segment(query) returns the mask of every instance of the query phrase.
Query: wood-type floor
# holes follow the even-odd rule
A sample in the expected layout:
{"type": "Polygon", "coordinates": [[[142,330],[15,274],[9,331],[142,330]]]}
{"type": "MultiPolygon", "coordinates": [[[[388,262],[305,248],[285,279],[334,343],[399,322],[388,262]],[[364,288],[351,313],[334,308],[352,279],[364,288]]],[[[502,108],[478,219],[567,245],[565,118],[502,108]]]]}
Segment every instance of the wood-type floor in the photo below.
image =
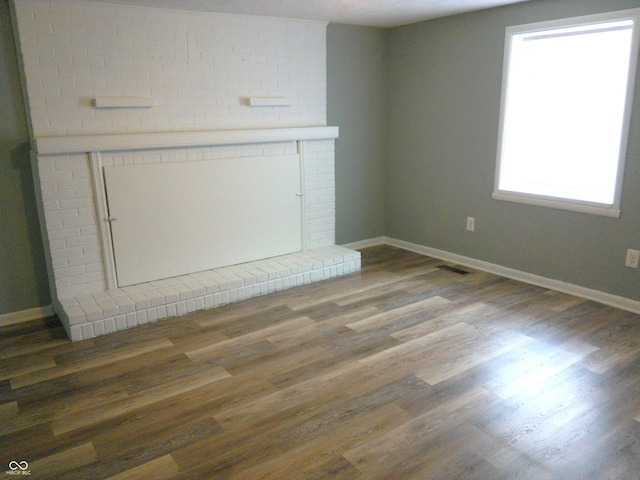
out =
{"type": "Polygon", "coordinates": [[[477,271],[465,275],[438,268],[443,262],[391,247],[363,249],[363,270],[354,274],[77,343],[68,342],[56,318],[0,328],[0,474],[7,477],[28,463],[29,478],[46,479],[349,479],[482,479],[585,480],[640,478],[640,316],[603,305],[477,271]]]}

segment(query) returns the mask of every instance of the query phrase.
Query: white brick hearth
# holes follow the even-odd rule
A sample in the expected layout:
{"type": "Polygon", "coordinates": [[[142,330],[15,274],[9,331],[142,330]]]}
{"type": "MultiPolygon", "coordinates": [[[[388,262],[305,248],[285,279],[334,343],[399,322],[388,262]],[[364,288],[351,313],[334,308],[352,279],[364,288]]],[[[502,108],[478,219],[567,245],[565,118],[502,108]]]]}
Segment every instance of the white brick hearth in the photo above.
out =
{"type": "Polygon", "coordinates": [[[61,299],[63,320],[72,340],[80,340],[134,327],[166,318],[184,315],[199,310],[208,309],[301,285],[350,273],[360,269],[360,253],[338,246],[328,246],[304,252],[243,264],[115,289],[61,299]]]}

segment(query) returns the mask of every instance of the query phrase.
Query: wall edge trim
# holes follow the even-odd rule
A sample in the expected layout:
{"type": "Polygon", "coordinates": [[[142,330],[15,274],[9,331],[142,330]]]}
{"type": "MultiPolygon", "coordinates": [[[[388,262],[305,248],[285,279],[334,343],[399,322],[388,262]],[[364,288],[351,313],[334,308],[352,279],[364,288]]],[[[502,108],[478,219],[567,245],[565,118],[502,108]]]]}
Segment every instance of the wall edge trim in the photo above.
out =
{"type": "Polygon", "coordinates": [[[387,237],[381,236],[382,237],[377,237],[360,241],[343,244],[340,246],[354,250],[376,246],[382,245],[387,243],[387,237]]]}
{"type": "Polygon", "coordinates": [[[461,255],[446,251],[385,236],[352,243],[344,246],[355,249],[381,245],[385,244],[417,253],[441,260],[457,263],[457,264],[525,283],[572,295],[581,298],[624,310],[636,314],[640,314],[640,302],[624,297],[570,283],[541,276],[461,255]]]}
{"type": "Polygon", "coordinates": [[[45,305],[47,306],[38,307],[0,315],[0,327],[7,326],[45,318],[54,315],[53,307],[50,305],[45,305]]]}

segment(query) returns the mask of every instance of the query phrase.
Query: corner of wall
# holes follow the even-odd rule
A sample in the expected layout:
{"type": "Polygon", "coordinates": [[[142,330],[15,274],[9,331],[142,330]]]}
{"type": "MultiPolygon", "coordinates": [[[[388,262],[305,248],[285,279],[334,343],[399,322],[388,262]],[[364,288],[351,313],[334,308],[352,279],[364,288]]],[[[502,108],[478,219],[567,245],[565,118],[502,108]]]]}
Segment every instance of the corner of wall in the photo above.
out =
{"type": "Polygon", "coordinates": [[[29,96],[27,93],[27,87],[21,42],[20,40],[17,9],[16,0],[8,0],[9,4],[13,34],[16,47],[16,54],[18,62],[19,73],[23,95],[22,94],[25,110],[25,114],[27,122],[30,142],[33,146],[34,143],[33,128],[29,96]]]}

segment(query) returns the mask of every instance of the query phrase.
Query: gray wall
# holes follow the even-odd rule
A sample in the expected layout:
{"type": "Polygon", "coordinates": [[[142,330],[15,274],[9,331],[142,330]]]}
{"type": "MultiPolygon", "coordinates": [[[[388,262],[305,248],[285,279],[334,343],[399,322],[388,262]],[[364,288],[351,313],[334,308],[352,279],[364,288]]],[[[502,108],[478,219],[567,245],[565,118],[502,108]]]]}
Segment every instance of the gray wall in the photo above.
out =
{"type": "Polygon", "coordinates": [[[640,271],[624,267],[626,248],[640,249],[640,84],[636,90],[622,202],[622,218],[616,219],[492,200],[497,144],[504,34],[505,26],[640,6],[640,1],[607,0],[536,0],[526,3],[430,21],[390,30],[389,36],[389,68],[386,228],[387,236],[435,248],[634,299],[640,301],[640,271]],[[467,215],[476,218],[475,234],[465,231],[467,215]]]}
{"type": "Polygon", "coordinates": [[[11,18],[7,1],[1,1],[0,6],[0,113],[0,196],[0,315],[51,304],[42,243],[39,227],[30,162],[29,148],[29,137],[18,70],[16,53],[11,24],[11,18]]]}
{"type": "Polygon", "coordinates": [[[342,244],[385,235],[384,221],[385,201],[384,197],[386,133],[386,30],[379,28],[330,24],[327,31],[327,124],[340,126],[340,136],[336,143],[336,243],[342,244]]]}
{"type": "MultiPolygon", "coordinates": [[[[496,151],[504,27],[508,25],[640,6],[640,0],[535,0],[524,4],[436,20],[390,30],[330,24],[327,32],[328,124],[341,126],[336,148],[336,242],[347,243],[384,235],[640,300],[640,271],[623,267],[626,248],[640,248],[640,87],[637,85],[620,220],[491,200],[496,151]],[[466,216],[476,216],[476,233],[465,232],[466,216]]],[[[0,314],[48,305],[50,301],[29,163],[27,130],[7,2],[0,2],[0,173],[0,314]]]]}

